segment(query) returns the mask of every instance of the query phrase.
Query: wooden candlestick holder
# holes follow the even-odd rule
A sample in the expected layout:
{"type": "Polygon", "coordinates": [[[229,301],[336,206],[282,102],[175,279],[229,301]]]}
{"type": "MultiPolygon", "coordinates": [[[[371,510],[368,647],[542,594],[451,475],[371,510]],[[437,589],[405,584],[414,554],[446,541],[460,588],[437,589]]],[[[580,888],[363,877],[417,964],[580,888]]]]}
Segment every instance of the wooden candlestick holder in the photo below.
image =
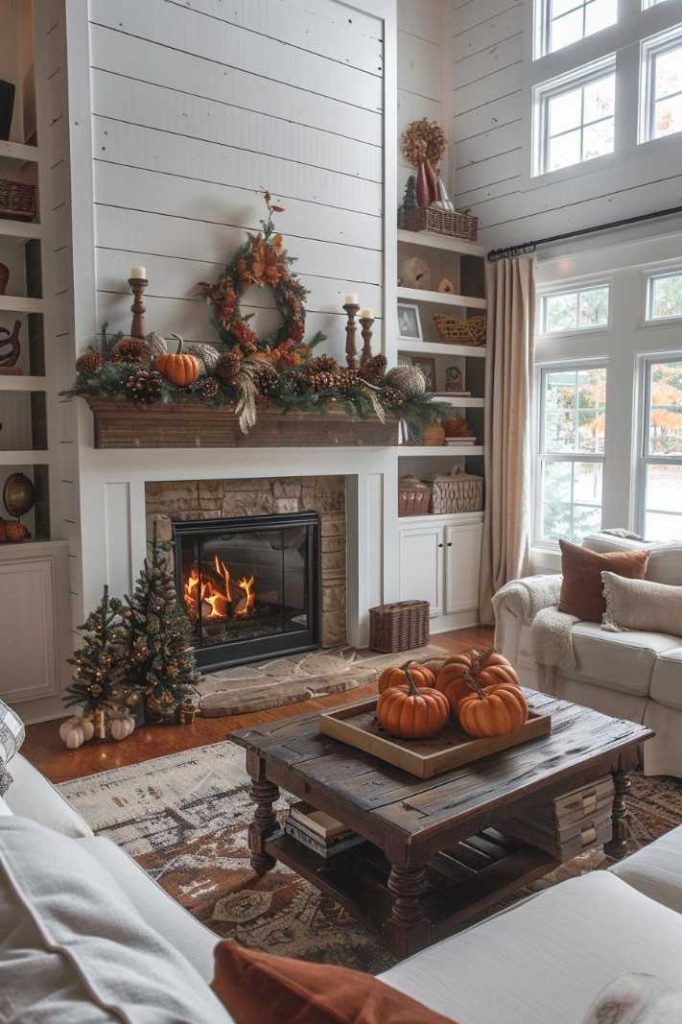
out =
{"type": "Polygon", "coordinates": [[[146,309],[143,300],[144,292],[149,283],[148,279],[136,278],[129,278],[128,282],[133,292],[134,299],[131,308],[133,314],[130,332],[130,336],[134,338],[145,339],[147,332],[146,332],[144,316],[146,309]]]}
{"type": "Polygon", "coordinates": [[[359,304],[344,304],[343,308],[346,312],[347,316],[346,335],[346,354],[347,366],[352,369],[358,369],[358,363],[356,337],[357,323],[356,318],[360,308],[359,304]]]}
{"type": "Polygon", "coordinates": [[[361,329],[361,333],[363,340],[363,346],[360,358],[360,367],[364,366],[367,361],[372,358],[371,340],[373,335],[372,328],[374,322],[374,318],[360,318],[361,329]]]}

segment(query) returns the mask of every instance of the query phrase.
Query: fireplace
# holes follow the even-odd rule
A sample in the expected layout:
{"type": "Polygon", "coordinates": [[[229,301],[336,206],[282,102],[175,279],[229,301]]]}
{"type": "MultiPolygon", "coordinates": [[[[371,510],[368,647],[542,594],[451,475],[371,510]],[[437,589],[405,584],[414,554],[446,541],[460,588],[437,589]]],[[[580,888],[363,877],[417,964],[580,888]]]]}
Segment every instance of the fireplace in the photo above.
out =
{"type": "Polygon", "coordinates": [[[316,512],[174,522],[173,526],[175,571],[178,591],[191,624],[197,662],[203,670],[216,669],[282,654],[305,651],[320,646],[320,519],[316,512]]]}

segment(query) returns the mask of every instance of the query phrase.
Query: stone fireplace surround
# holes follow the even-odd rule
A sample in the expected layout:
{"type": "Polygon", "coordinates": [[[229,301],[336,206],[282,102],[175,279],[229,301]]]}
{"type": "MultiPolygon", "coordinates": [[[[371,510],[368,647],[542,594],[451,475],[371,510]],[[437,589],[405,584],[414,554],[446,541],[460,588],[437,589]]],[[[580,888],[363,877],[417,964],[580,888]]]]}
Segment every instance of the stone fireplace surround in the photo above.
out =
{"type": "Polygon", "coordinates": [[[170,481],[154,481],[145,483],[145,506],[147,537],[151,538],[155,521],[162,540],[171,540],[173,521],[201,520],[312,511],[320,517],[321,639],[322,647],[332,647],[346,643],[347,563],[346,540],[346,478],[338,475],[170,481]]]}

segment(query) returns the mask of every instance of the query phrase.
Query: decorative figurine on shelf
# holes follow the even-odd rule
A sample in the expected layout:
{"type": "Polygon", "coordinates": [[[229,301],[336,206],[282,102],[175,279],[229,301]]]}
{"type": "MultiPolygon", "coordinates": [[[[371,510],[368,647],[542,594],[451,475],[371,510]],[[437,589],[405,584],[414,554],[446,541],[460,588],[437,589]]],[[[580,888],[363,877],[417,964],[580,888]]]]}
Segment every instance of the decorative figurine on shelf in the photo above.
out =
{"type": "Polygon", "coordinates": [[[357,294],[352,293],[347,295],[343,307],[347,315],[346,334],[346,358],[347,366],[351,369],[358,369],[358,364],[356,338],[356,332],[357,328],[356,317],[360,309],[357,294]]]}
{"type": "Polygon", "coordinates": [[[146,310],[143,300],[144,292],[149,283],[144,266],[132,266],[128,282],[133,292],[134,298],[131,310],[133,314],[130,332],[130,337],[143,340],[146,336],[145,321],[144,317],[146,310]]]}
{"type": "Polygon", "coordinates": [[[22,516],[28,514],[35,504],[35,489],[32,481],[23,473],[17,472],[10,475],[6,480],[3,491],[3,500],[7,513],[14,518],[9,521],[1,521],[0,532],[0,543],[20,543],[30,538],[31,534],[27,528],[21,521],[22,516]]]}
{"type": "Polygon", "coordinates": [[[445,392],[463,393],[463,375],[461,369],[456,366],[451,366],[446,369],[445,382],[445,392]]]}
{"type": "Polygon", "coordinates": [[[416,200],[419,207],[424,208],[441,200],[441,187],[437,171],[446,149],[446,138],[442,127],[436,122],[424,118],[409,123],[401,136],[402,152],[407,161],[417,169],[416,182],[416,200]]]}
{"type": "Polygon", "coordinates": [[[21,373],[20,368],[16,366],[21,352],[20,334],[21,328],[21,321],[17,319],[14,323],[12,333],[6,328],[0,326],[0,374],[17,374],[21,373]]]}

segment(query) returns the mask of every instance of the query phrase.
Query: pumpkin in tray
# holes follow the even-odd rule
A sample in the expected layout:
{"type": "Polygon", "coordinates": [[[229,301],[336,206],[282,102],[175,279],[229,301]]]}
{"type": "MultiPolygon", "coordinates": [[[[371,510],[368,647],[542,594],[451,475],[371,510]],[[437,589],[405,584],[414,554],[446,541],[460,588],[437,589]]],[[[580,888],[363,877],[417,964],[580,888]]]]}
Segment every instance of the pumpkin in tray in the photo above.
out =
{"type": "Polygon", "coordinates": [[[475,649],[471,649],[449,658],[443,663],[437,673],[435,687],[447,696],[453,713],[457,714],[459,703],[462,699],[471,695],[472,690],[470,677],[482,688],[496,684],[507,684],[519,688],[518,675],[507,659],[491,649],[482,652],[475,649]]]}
{"type": "Polygon", "coordinates": [[[410,660],[399,666],[390,666],[382,671],[378,680],[378,690],[380,694],[393,687],[406,686],[408,682],[408,669],[413,681],[417,687],[435,687],[436,676],[434,670],[419,662],[410,660]]]}
{"type": "Polygon", "coordinates": [[[520,687],[506,682],[482,687],[471,677],[469,677],[470,693],[459,701],[457,712],[460,726],[467,734],[477,738],[505,735],[523,726],[528,717],[528,705],[520,687]]]}
{"type": "Polygon", "coordinates": [[[446,697],[434,688],[416,685],[413,675],[413,671],[408,664],[405,668],[407,680],[405,685],[394,685],[380,694],[377,704],[377,720],[380,726],[393,737],[409,740],[428,739],[438,734],[444,727],[450,717],[450,706],[446,697]]]}

